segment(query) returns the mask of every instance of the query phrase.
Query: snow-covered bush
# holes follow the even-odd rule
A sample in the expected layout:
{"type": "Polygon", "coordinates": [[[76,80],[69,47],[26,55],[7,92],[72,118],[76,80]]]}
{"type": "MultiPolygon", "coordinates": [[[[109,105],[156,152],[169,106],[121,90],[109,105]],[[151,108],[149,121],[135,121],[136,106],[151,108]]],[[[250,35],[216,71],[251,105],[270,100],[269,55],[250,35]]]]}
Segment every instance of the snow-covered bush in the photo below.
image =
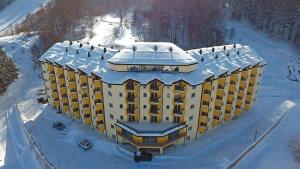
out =
{"type": "Polygon", "coordinates": [[[6,90],[7,86],[13,82],[14,80],[18,78],[18,71],[15,64],[13,63],[12,59],[8,57],[2,49],[1,47],[0,50],[0,94],[1,94],[6,90]]]}

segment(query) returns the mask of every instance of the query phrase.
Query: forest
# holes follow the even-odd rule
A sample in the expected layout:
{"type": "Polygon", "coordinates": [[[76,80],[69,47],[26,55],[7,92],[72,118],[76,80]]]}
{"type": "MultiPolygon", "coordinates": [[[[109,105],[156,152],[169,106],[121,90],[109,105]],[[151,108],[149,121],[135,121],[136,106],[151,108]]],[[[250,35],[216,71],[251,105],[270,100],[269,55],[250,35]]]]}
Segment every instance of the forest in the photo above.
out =
{"type": "Polygon", "coordinates": [[[228,4],[232,9],[232,18],[239,20],[245,20],[252,24],[256,28],[261,30],[275,37],[289,41],[296,44],[300,47],[300,0],[228,0],[228,4]]]}
{"type": "Polygon", "coordinates": [[[14,80],[18,78],[18,70],[12,60],[7,56],[2,48],[0,48],[0,94],[1,94],[6,90],[7,86],[13,82],[14,80]]]}
{"type": "Polygon", "coordinates": [[[41,53],[57,42],[65,40],[81,40],[86,33],[85,30],[91,30],[94,24],[94,17],[108,14],[112,14],[120,18],[120,24],[125,24],[131,28],[135,36],[141,41],[165,41],[172,42],[185,49],[189,49],[222,44],[224,40],[224,34],[225,30],[222,26],[222,22],[224,18],[224,10],[229,8],[232,12],[231,17],[238,20],[244,20],[250,23],[255,27],[264,31],[272,35],[299,45],[300,41],[300,15],[299,0],[223,0],[219,1],[205,0],[142,0],[138,1],[134,0],[53,0],[48,4],[35,13],[28,15],[24,21],[15,28],[12,32],[16,33],[23,32],[38,32],[43,42],[44,46],[41,53]],[[84,20],[85,29],[80,29],[81,36],[76,35],[83,20],[84,20]],[[127,16],[131,16],[129,20],[127,16]]]}

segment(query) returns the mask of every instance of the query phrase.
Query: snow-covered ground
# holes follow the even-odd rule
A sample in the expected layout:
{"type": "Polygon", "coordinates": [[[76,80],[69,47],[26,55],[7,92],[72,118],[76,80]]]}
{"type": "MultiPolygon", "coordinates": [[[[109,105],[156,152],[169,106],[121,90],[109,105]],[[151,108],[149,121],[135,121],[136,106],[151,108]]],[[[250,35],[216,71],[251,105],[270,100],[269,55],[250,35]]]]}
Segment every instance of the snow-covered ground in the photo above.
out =
{"type": "MultiPolygon", "coordinates": [[[[2,168],[13,169],[19,169],[28,168],[37,169],[39,168],[36,160],[31,152],[31,148],[26,138],[24,133],[23,122],[16,108],[16,103],[21,104],[25,101],[27,102],[34,99],[35,89],[43,84],[41,80],[37,78],[40,71],[39,69],[33,70],[32,66],[32,56],[29,48],[38,41],[36,36],[15,35],[17,36],[6,37],[0,38],[0,46],[4,48],[8,55],[13,58],[14,62],[17,64],[20,71],[20,78],[10,85],[8,89],[0,98],[0,124],[1,128],[0,133],[0,165],[2,168]]],[[[22,116],[27,117],[31,117],[31,114],[22,114],[22,116]]],[[[31,107],[35,112],[39,109],[36,107],[31,107]]]]}
{"type": "MultiPolygon", "coordinates": [[[[116,45],[123,45],[134,42],[136,38],[132,35],[131,31],[128,27],[129,24],[124,24],[120,25],[120,19],[109,14],[102,17],[99,17],[95,18],[95,23],[92,29],[93,33],[92,32],[93,36],[92,38],[87,37],[83,39],[83,41],[87,41],[91,43],[92,44],[97,45],[99,44],[107,46],[116,45]],[[116,35],[115,32],[119,32],[116,35]]],[[[129,22],[129,16],[125,18],[126,22],[129,22]]]]}
{"type": "MultiPolygon", "coordinates": [[[[298,66],[299,57],[292,46],[283,42],[270,39],[265,34],[255,31],[247,25],[229,21],[227,28],[236,27],[236,35],[234,39],[227,42],[241,42],[249,45],[261,55],[267,62],[255,107],[239,118],[218,128],[193,142],[183,146],[170,147],[163,156],[156,156],[152,162],[134,163],[132,159],[132,153],[89,128],[62,115],[56,114],[54,109],[49,106],[37,104],[35,100],[35,92],[42,87],[43,82],[38,77],[39,70],[33,70],[28,47],[35,41],[35,37],[26,38],[19,36],[0,38],[0,42],[12,58],[16,61],[22,73],[20,78],[10,86],[8,90],[0,99],[0,135],[1,141],[0,147],[1,163],[7,168],[36,168],[37,163],[29,148],[27,141],[14,142],[13,140],[24,140],[24,135],[18,122],[14,105],[17,101],[22,118],[42,152],[56,168],[131,168],[162,168],[166,169],[181,168],[225,168],[254,141],[255,133],[260,136],[283,116],[284,120],[252,151],[242,159],[236,168],[300,168],[299,164],[295,163],[289,145],[289,141],[296,134],[300,132],[300,127],[298,123],[300,108],[300,83],[292,81],[287,78],[289,71],[288,66],[298,66]],[[89,138],[95,146],[89,151],[83,151],[76,145],[81,138],[89,138]],[[52,123],[57,120],[61,121],[66,124],[66,130],[60,131],[52,129],[52,123]],[[12,165],[14,159],[18,159],[19,163],[12,165]],[[8,119],[16,119],[11,124],[8,119]]],[[[102,39],[109,25],[104,26],[103,33],[99,27],[98,39],[94,42],[105,44],[102,39]]]]}
{"type": "Polygon", "coordinates": [[[0,12],[0,33],[4,31],[9,27],[14,24],[20,21],[30,13],[35,11],[41,6],[45,4],[51,0],[15,0],[15,1],[1,11],[0,12]]]}

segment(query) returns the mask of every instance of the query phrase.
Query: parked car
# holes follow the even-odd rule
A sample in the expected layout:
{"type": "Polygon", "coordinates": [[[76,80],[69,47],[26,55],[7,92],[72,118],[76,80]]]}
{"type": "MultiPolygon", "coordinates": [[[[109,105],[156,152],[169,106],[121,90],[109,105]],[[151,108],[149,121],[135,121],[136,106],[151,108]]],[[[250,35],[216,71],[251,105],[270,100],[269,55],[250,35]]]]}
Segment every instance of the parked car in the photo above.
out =
{"type": "Polygon", "coordinates": [[[65,125],[62,123],[58,121],[57,121],[53,123],[53,128],[57,129],[58,130],[64,130],[65,129],[65,125]]]}
{"type": "Polygon", "coordinates": [[[134,160],[135,162],[146,161],[151,161],[153,157],[152,154],[145,151],[141,151],[140,153],[138,152],[134,152],[134,160]]]}
{"type": "Polygon", "coordinates": [[[79,144],[79,146],[85,150],[88,150],[92,148],[92,144],[89,140],[86,139],[82,140],[79,144]]]}

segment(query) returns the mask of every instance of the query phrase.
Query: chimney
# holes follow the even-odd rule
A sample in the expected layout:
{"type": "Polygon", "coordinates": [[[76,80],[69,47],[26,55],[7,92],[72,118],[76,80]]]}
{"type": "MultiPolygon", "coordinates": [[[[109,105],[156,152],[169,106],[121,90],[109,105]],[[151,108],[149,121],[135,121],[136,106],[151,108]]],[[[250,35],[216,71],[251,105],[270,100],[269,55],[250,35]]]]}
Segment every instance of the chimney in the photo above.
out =
{"type": "Polygon", "coordinates": [[[134,47],[132,49],[134,53],[136,50],[136,46],[132,46],[134,47]]]}
{"type": "Polygon", "coordinates": [[[213,52],[215,52],[215,48],[213,46],[212,51],[213,52]]]}
{"type": "Polygon", "coordinates": [[[82,42],[81,44],[80,42],[80,48],[84,47],[83,46],[82,42]]]}
{"type": "Polygon", "coordinates": [[[69,46],[70,46],[74,43],[72,41],[69,41],[69,46]]]}
{"type": "Polygon", "coordinates": [[[223,49],[226,51],[226,45],[224,45],[223,49]]]}
{"type": "Polygon", "coordinates": [[[94,50],[94,46],[92,44],[91,49],[92,50],[94,50]]]}
{"type": "Polygon", "coordinates": [[[106,53],[107,50],[106,47],[104,47],[103,52],[104,53],[106,53]]]}
{"type": "Polygon", "coordinates": [[[154,49],[155,53],[158,49],[158,48],[155,44],[154,49]]]}
{"type": "Polygon", "coordinates": [[[202,55],[202,49],[200,49],[199,52],[200,55],[202,55]]]}
{"type": "Polygon", "coordinates": [[[173,48],[171,47],[170,46],[169,50],[172,54],[173,51],[173,48]]]}
{"type": "Polygon", "coordinates": [[[235,43],[233,47],[236,48],[236,44],[235,43]]]}

